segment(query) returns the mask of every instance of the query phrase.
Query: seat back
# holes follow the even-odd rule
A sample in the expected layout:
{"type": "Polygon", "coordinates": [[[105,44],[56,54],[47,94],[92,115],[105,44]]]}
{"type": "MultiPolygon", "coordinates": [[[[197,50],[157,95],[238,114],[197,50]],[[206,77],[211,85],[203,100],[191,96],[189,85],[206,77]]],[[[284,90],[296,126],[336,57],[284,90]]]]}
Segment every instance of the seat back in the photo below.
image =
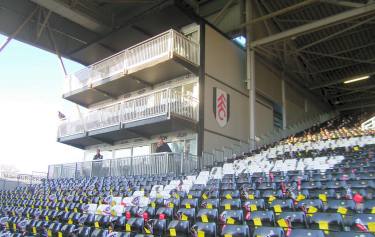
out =
{"type": "Polygon", "coordinates": [[[253,237],[270,237],[268,236],[277,237],[284,237],[284,232],[282,228],[278,227],[259,227],[254,230],[253,237]]]}
{"type": "Polygon", "coordinates": [[[225,236],[240,237],[246,237],[250,236],[250,234],[249,227],[246,225],[226,225],[222,228],[221,232],[221,236],[225,236]]]}

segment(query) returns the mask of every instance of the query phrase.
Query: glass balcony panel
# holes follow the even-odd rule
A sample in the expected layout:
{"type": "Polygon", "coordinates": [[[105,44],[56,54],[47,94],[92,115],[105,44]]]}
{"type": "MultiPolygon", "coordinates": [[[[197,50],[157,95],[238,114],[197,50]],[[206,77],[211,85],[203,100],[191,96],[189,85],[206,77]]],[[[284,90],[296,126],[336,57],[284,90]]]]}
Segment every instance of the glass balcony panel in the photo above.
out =
{"type": "Polygon", "coordinates": [[[109,127],[141,120],[148,119],[164,115],[166,119],[171,119],[171,116],[176,116],[193,121],[194,122],[198,121],[198,116],[199,102],[196,98],[183,94],[173,89],[166,89],[154,92],[134,98],[133,98],[92,111],[83,116],[83,123],[81,120],[71,121],[63,121],[59,128],[58,137],[62,137],[109,127]]]}
{"type": "Polygon", "coordinates": [[[77,72],[68,76],[68,83],[66,87],[67,92],[71,92],[82,88],[89,85],[91,75],[91,71],[92,71],[91,67],[86,67],[88,68],[84,68],[77,72]]]}
{"type": "Polygon", "coordinates": [[[83,133],[85,132],[84,125],[84,123],[80,120],[71,121],[69,120],[63,120],[59,127],[58,134],[59,137],[63,137],[83,133]]]}
{"type": "Polygon", "coordinates": [[[126,53],[127,52],[123,51],[119,53],[94,64],[92,67],[91,82],[95,82],[98,81],[120,74],[120,75],[125,72],[125,55],[126,53]]]}

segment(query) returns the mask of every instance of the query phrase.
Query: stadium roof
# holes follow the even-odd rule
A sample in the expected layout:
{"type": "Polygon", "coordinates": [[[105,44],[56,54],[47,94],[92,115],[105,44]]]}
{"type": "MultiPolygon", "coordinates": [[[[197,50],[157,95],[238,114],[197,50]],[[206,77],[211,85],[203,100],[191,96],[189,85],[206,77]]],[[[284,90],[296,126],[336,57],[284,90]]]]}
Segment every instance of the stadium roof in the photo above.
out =
{"type": "Polygon", "coordinates": [[[210,22],[230,37],[244,35],[244,26],[251,25],[255,29],[261,27],[267,31],[267,35],[254,33],[254,38],[250,40],[257,53],[270,61],[297,84],[309,90],[314,94],[321,97],[335,108],[342,110],[354,109],[375,106],[375,4],[373,0],[290,0],[286,1],[274,0],[253,0],[255,16],[251,22],[244,23],[244,0],[182,0],[178,1],[164,0],[13,0],[0,0],[0,32],[32,45],[54,52],[58,51],[61,55],[87,65],[111,55],[127,47],[169,28],[178,28],[193,21],[186,12],[194,12],[210,22]],[[369,79],[350,84],[344,84],[343,81],[369,75],[369,79]]]}

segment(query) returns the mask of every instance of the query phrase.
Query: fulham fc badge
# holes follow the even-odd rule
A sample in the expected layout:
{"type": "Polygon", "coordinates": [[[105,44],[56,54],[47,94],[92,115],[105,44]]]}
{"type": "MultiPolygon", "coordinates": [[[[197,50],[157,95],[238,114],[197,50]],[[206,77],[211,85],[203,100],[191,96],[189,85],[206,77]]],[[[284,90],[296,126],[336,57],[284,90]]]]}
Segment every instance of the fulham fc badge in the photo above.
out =
{"type": "Polygon", "coordinates": [[[225,127],[227,124],[229,120],[230,110],[230,97],[228,93],[227,93],[223,90],[216,87],[214,87],[213,90],[213,112],[216,119],[220,127],[225,127]]]}

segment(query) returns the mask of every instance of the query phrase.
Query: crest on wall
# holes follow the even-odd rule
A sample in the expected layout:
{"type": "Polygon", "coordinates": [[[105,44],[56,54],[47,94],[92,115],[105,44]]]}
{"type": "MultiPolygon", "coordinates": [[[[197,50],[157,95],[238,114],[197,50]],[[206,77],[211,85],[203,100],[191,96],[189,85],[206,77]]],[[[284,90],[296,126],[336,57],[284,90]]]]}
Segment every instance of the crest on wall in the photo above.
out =
{"type": "Polygon", "coordinates": [[[220,88],[214,87],[213,90],[213,112],[216,120],[220,127],[225,127],[227,124],[229,120],[230,114],[230,95],[226,92],[220,88]]]}

